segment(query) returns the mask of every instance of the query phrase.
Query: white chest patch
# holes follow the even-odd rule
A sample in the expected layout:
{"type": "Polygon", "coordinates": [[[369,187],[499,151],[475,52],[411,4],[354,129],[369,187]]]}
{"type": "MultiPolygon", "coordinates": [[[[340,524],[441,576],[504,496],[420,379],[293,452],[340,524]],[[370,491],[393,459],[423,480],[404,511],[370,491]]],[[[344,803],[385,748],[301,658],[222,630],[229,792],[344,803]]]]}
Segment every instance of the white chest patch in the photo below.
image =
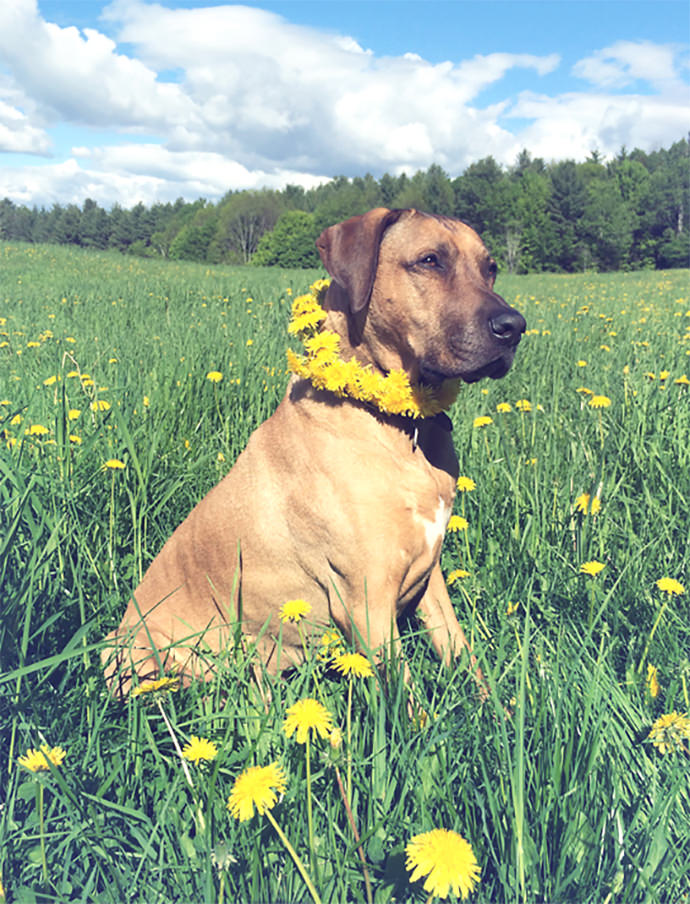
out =
{"type": "Polygon", "coordinates": [[[423,519],[426,541],[430,551],[434,550],[437,543],[440,543],[446,531],[451,512],[451,508],[439,495],[439,501],[437,510],[433,520],[423,519]]]}

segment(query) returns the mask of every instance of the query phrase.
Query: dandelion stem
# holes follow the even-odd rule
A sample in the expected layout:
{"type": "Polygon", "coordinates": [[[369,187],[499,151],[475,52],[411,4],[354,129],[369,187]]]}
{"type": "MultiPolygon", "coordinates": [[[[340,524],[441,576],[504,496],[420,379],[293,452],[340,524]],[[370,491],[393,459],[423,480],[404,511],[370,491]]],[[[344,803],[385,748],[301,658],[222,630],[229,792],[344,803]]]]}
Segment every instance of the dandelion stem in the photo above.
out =
{"type": "Polygon", "coordinates": [[[312,871],[316,877],[316,858],[314,846],[312,803],[311,774],[310,751],[310,732],[307,732],[306,743],[306,767],[307,789],[307,804],[308,826],[308,832],[310,856],[312,871]]]}
{"type": "Polygon", "coordinates": [[[172,726],[164,710],[160,699],[156,698],[156,703],[166,726],[172,739],[173,744],[182,764],[183,770],[189,787],[193,790],[194,786],[188,765],[183,755],[178,741],[172,726]]]}
{"type": "Polygon", "coordinates": [[[280,827],[270,811],[266,809],[265,813],[286,849],[292,858],[310,893],[315,904],[322,904],[321,900],[302,862],[283,831],[280,827]]]}
{"type": "Polygon", "coordinates": [[[352,697],[352,679],[351,675],[349,679],[348,692],[347,723],[347,797],[350,808],[352,805],[352,761],[351,738],[351,719],[352,697]]]}
{"type": "Polygon", "coordinates": [[[45,845],[44,809],[44,788],[42,783],[38,784],[38,805],[39,815],[41,856],[43,876],[46,883],[48,882],[48,874],[45,845]]]}

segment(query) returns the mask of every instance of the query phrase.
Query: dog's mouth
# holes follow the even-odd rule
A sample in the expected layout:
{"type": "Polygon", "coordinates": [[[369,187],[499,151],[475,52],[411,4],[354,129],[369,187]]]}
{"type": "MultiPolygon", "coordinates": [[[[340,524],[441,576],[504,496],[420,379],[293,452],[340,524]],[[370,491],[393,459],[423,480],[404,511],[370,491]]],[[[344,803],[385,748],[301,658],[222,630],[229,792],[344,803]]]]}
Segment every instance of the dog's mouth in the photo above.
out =
{"type": "Polygon", "coordinates": [[[461,371],[449,373],[435,369],[426,362],[422,363],[420,369],[421,383],[432,386],[438,386],[446,380],[459,378],[468,383],[474,383],[486,377],[493,379],[499,379],[505,376],[510,368],[512,361],[512,356],[500,356],[479,368],[469,371],[461,371]]]}

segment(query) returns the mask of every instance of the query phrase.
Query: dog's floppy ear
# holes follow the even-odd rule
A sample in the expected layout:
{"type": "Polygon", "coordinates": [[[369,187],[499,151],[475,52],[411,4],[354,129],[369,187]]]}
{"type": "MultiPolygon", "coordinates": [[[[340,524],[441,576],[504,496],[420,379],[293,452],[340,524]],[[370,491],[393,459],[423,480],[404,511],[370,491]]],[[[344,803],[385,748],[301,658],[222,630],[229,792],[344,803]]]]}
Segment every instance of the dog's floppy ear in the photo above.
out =
{"type": "Polygon", "coordinates": [[[364,309],[369,302],[378,262],[380,242],[386,229],[400,218],[404,211],[376,208],[366,213],[349,219],[324,230],[316,242],[324,267],[332,277],[348,294],[352,311],[356,313],[364,309]]]}

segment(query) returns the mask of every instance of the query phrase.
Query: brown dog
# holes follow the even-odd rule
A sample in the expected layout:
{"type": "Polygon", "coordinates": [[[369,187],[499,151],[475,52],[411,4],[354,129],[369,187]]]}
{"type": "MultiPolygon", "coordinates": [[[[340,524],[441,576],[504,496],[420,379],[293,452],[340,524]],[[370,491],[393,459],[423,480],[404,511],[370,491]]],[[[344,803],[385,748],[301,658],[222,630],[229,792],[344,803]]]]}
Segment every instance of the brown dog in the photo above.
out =
{"type": "MultiPolygon", "coordinates": [[[[280,606],[298,597],[312,604],[307,631],[321,631],[334,621],[345,635],[378,654],[397,638],[397,618],[406,610],[416,610],[438,654],[448,663],[469,646],[451,605],[439,563],[441,546],[451,509],[459,469],[446,414],[420,419],[384,414],[369,405],[314,388],[308,380],[293,375],[284,398],[274,414],[255,431],[231,471],[193,510],[160,551],[133,595],[118,631],[109,635],[103,656],[109,685],[124,693],[135,670],[140,679],[160,676],[160,667],[206,677],[211,669],[208,654],[229,648],[237,629],[245,645],[254,643],[267,668],[275,672],[303,659],[299,630],[278,620],[280,606]]],[[[462,222],[415,211],[378,209],[324,230],[317,243],[325,267],[333,279],[325,300],[326,328],[339,334],[342,358],[353,358],[381,373],[404,369],[411,382],[435,386],[450,377],[473,382],[484,376],[499,378],[508,371],[525,326],[524,318],[493,291],[496,266],[477,234],[462,222]]]]}

